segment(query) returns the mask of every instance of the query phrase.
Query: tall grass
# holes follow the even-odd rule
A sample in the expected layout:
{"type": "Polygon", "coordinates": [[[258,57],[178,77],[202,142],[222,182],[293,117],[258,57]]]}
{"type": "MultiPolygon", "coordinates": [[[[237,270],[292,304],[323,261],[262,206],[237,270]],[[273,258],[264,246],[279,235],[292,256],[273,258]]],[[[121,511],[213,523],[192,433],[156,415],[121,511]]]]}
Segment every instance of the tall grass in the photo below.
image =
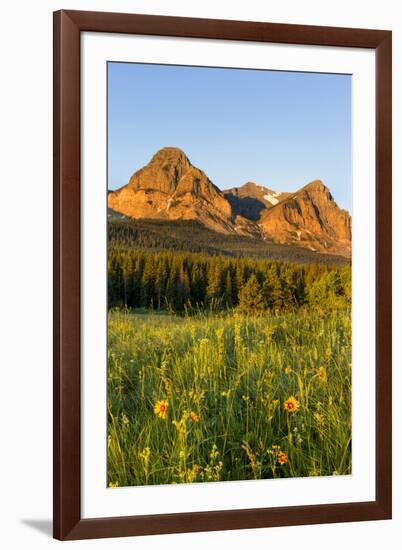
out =
{"type": "Polygon", "coordinates": [[[126,311],[112,311],[109,315],[108,379],[108,481],[110,486],[119,486],[209,481],[351,474],[351,311],[337,310],[325,313],[306,310],[274,316],[248,317],[237,313],[215,315],[202,314],[184,317],[158,314],[137,314],[126,311]],[[289,397],[295,406],[292,411],[284,408],[289,397]]]}

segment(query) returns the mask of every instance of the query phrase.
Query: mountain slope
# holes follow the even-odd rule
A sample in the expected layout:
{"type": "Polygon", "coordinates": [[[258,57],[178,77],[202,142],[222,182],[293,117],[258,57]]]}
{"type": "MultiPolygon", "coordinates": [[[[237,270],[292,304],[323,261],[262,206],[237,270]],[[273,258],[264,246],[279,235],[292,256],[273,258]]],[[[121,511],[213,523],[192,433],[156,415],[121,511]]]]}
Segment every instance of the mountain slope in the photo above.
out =
{"type": "Polygon", "coordinates": [[[194,221],[209,229],[224,235],[237,235],[293,247],[304,247],[312,251],[351,257],[351,218],[348,212],[338,207],[329,190],[320,180],[315,180],[294,193],[278,192],[249,181],[243,186],[221,192],[203,171],[193,165],[183,151],[174,147],[165,147],[157,152],[146,166],[135,172],[126,185],[108,194],[108,207],[115,213],[137,219],[149,219],[169,221],[194,221]]]}
{"type": "Polygon", "coordinates": [[[284,200],[262,213],[259,224],[263,231],[265,238],[284,244],[307,247],[315,251],[335,253],[348,256],[351,252],[351,218],[348,212],[339,208],[335,202],[328,188],[319,180],[314,180],[295,193],[291,194],[284,200]]]}
{"type": "Polygon", "coordinates": [[[230,204],[219,190],[209,179],[204,172],[192,165],[186,155],[179,148],[167,147],[160,150],[154,155],[149,164],[137,171],[130,179],[128,184],[108,195],[108,206],[114,210],[133,218],[151,218],[173,220],[197,220],[205,226],[218,232],[235,233],[235,221],[230,204]]]}
{"type": "Polygon", "coordinates": [[[282,192],[276,192],[270,189],[252,182],[246,182],[243,186],[222,191],[225,197],[231,205],[234,213],[254,221],[258,221],[261,215],[262,211],[275,205],[288,196],[290,193],[282,192]]]}
{"type": "Polygon", "coordinates": [[[265,240],[247,237],[236,234],[225,234],[216,232],[207,228],[196,221],[174,221],[154,219],[124,219],[110,218],[108,225],[109,240],[119,246],[133,246],[146,249],[183,251],[203,253],[211,255],[222,255],[236,257],[250,257],[304,264],[319,263],[329,265],[346,265],[350,261],[345,257],[332,254],[324,254],[312,251],[307,248],[283,245],[265,240]]]}

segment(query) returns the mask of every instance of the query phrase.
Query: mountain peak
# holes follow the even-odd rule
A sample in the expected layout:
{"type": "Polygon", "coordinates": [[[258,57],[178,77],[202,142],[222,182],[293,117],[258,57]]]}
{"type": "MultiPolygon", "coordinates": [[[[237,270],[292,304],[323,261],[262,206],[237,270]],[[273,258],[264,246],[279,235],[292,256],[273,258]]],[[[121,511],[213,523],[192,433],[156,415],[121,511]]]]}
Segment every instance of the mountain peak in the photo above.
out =
{"type": "Polygon", "coordinates": [[[150,162],[153,163],[170,163],[174,164],[178,163],[182,163],[190,166],[191,164],[188,158],[182,149],[175,147],[171,146],[167,146],[160,149],[154,154],[150,162]]]}
{"type": "Polygon", "coordinates": [[[284,244],[293,244],[310,248],[315,251],[327,252],[345,255],[350,255],[351,243],[351,219],[349,213],[339,208],[333,198],[330,191],[321,180],[314,180],[306,185],[271,209],[264,211],[261,217],[261,225],[267,237],[284,244]]]}
{"type": "Polygon", "coordinates": [[[327,188],[321,179],[315,179],[317,180],[313,180],[302,187],[304,188],[327,188]]]}
{"type": "Polygon", "coordinates": [[[319,180],[314,180],[303,187],[296,193],[301,194],[306,193],[318,204],[329,202],[337,206],[335,201],[329,189],[323,182],[324,181],[317,179],[319,180]]]}
{"type": "Polygon", "coordinates": [[[251,181],[249,181],[241,186],[230,189],[224,191],[225,198],[229,201],[235,214],[245,217],[253,221],[257,221],[264,210],[271,208],[287,197],[288,193],[284,192],[277,192],[264,186],[251,181]]]}
{"type": "Polygon", "coordinates": [[[248,181],[243,184],[243,185],[238,188],[241,189],[256,189],[267,190],[267,188],[252,181],[248,181]]]}
{"type": "Polygon", "coordinates": [[[310,182],[304,186],[302,187],[301,191],[307,191],[317,193],[325,193],[331,195],[330,191],[329,190],[323,182],[322,180],[318,179],[310,182]]]}
{"type": "Polygon", "coordinates": [[[164,147],[156,152],[148,164],[133,174],[127,185],[134,190],[144,189],[158,191],[169,194],[174,192],[181,178],[188,169],[192,166],[188,158],[181,149],[174,147],[164,147]]]}
{"type": "Polygon", "coordinates": [[[235,225],[230,204],[219,190],[202,170],[192,165],[185,153],[178,147],[164,147],[155,153],[148,164],[133,174],[126,185],[108,195],[108,204],[110,208],[127,216],[135,218],[151,218],[177,220],[196,220],[213,230],[222,232],[235,233],[235,225]]]}
{"type": "Polygon", "coordinates": [[[262,198],[267,194],[275,196],[278,196],[282,193],[278,192],[278,193],[260,184],[258,184],[252,181],[247,181],[242,186],[236,187],[230,189],[224,190],[224,193],[230,193],[241,197],[245,197],[247,196],[257,198],[262,198]]]}

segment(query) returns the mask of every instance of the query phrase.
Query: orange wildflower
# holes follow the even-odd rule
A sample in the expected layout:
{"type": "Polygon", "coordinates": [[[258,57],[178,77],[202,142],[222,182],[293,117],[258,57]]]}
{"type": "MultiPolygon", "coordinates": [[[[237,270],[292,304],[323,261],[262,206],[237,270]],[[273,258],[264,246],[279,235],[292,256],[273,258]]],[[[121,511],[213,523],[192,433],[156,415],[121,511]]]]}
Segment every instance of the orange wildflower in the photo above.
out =
{"type": "Polygon", "coordinates": [[[167,415],[168,404],[167,400],[158,400],[155,404],[153,409],[155,414],[160,418],[162,419],[166,419],[167,415]]]}
{"type": "Polygon", "coordinates": [[[290,396],[284,403],[284,408],[287,412],[291,413],[298,412],[296,411],[300,408],[300,404],[299,402],[294,396],[290,396]]]}
{"type": "Polygon", "coordinates": [[[287,463],[288,461],[288,456],[285,452],[281,451],[280,451],[277,456],[277,460],[280,465],[283,465],[287,463]]]}

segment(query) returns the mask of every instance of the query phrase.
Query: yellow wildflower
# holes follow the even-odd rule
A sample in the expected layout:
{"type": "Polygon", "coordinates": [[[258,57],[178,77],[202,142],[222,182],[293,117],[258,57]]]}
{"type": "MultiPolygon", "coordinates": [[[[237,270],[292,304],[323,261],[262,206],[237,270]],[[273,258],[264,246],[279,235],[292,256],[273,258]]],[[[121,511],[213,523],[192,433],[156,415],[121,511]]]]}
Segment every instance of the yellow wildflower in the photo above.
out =
{"type": "Polygon", "coordinates": [[[198,464],[193,464],[193,466],[191,468],[187,473],[187,482],[189,483],[193,483],[196,479],[199,472],[201,468],[198,464]]]}
{"type": "Polygon", "coordinates": [[[187,421],[189,417],[189,415],[188,411],[184,411],[180,420],[173,420],[172,423],[175,427],[177,431],[180,438],[185,439],[187,435],[187,421]]]}
{"type": "Polygon", "coordinates": [[[327,375],[325,367],[322,366],[317,369],[316,376],[320,381],[325,382],[326,382],[327,378],[327,375]]]}
{"type": "Polygon", "coordinates": [[[139,452],[139,458],[144,461],[144,462],[146,465],[149,461],[151,452],[149,447],[145,447],[142,451],[139,452]]]}
{"type": "Polygon", "coordinates": [[[298,400],[293,396],[290,396],[284,403],[284,408],[287,412],[291,413],[295,413],[300,408],[300,404],[298,400]]]}
{"type": "Polygon", "coordinates": [[[166,419],[167,415],[168,404],[167,400],[158,400],[155,404],[153,409],[155,414],[160,418],[162,419],[166,419]]]}

